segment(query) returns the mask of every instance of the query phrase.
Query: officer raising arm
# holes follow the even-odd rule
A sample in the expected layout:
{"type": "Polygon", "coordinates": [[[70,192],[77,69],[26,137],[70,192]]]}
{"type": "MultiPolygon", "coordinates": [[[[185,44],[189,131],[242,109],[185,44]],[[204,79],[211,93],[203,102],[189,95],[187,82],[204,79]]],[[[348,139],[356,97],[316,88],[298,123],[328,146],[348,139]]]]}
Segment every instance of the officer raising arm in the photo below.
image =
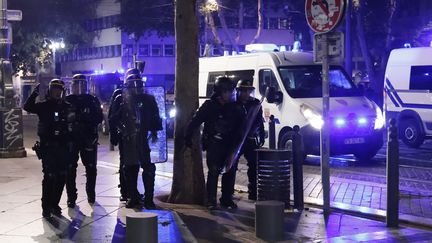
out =
{"type": "MultiPolygon", "coordinates": [[[[207,208],[211,210],[216,208],[216,199],[218,179],[219,175],[225,165],[228,154],[234,137],[240,127],[244,114],[232,99],[234,87],[232,80],[226,77],[218,77],[214,86],[214,92],[210,99],[204,102],[200,108],[196,112],[187,128],[185,136],[185,142],[186,146],[190,147],[192,143],[191,139],[193,131],[199,128],[199,126],[204,122],[204,128],[202,136],[203,149],[207,151],[207,159],[208,173],[206,186],[207,188],[207,208]]],[[[222,175],[222,195],[220,199],[221,207],[235,209],[237,206],[232,199],[234,188],[235,178],[237,166],[233,165],[230,170],[222,175]]]]}
{"type": "Polygon", "coordinates": [[[246,158],[248,167],[247,173],[248,177],[248,199],[252,200],[256,200],[257,194],[257,186],[256,169],[257,159],[255,151],[257,149],[263,145],[265,141],[265,136],[263,114],[261,105],[259,100],[251,96],[252,93],[255,89],[252,84],[252,81],[248,80],[239,80],[236,87],[237,93],[237,103],[243,107],[249,114],[251,108],[256,105],[260,106],[258,113],[256,117],[253,121],[246,121],[248,122],[252,122],[252,126],[247,135],[239,153],[239,158],[242,154],[246,158]]]}
{"type": "Polygon", "coordinates": [[[39,84],[24,104],[24,110],[31,113],[37,114],[39,119],[37,132],[40,139],[40,152],[42,163],[43,180],[42,181],[42,215],[45,219],[51,217],[51,214],[57,215],[61,215],[61,209],[58,205],[61,197],[65,181],[72,140],[71,132],[74,115],[71,110],[71,105],[62,99],[64,88],[64,81],[57,79],[53,79],[49,84],[47,99],[44,102],[36,103],[36,98],[39,94],[39,84]]]}
{"type": "Polygon", "coordinates": [[[153,201],[155,173],[156,167],[151,161],[150,154],[150,149],[148,144],[149,132],[153,142],[157,140],[157,131],[162,129],[162,125],[157,104],[154,97],[148,94],[144,94],[143,89],[144,84],[139,74],[131,74],[126,78],[122,94],[117,96],[114,101],[110,118],[111,122],[119,125],[122,143],[120,149],[122,158],[124,165],[124,169],[129,199],[126,204],[126,208],[136,208],[141,206],[141,197],[137,189],[137,182],[140,165],[143,169],[142,177],[145,191],[144,196],[144,207],[148,209],[155,209],[156,207],[153,201]]]}
{"type": "Polygon", "coordinates": [[[76,115],[76,119],[73,127],[74,143],[71,159],[68,170],[66,185],[67,193],[68,197],[67,204],[69,208],[74,208],[76,203],[77,196],[76,179],[76,173],[79,156],[85,168],[86,174],[86,190],[88,202],[92,205],[95,201],[95,192],[97,168],[98,125],[103,121],[103,115],[99,99],[88,93],[88,82],[86,76],[82,74],[75,74],[71,81],[71,94],[66,97],[66,101],[70,103],[76,115]]]}

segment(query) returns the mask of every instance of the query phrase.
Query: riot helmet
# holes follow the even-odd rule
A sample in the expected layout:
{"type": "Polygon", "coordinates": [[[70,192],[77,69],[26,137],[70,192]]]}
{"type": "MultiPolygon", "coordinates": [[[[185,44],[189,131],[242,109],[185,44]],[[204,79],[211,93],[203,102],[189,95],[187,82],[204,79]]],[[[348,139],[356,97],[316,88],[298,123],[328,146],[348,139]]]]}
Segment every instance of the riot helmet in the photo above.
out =
{"type": "Polygon", "coordinates": [[[128,76],[132,74],[141,75],[140,71],[136,68],[130,68],[125,72],[124,76],[124,80],[126,80],[128,76]]]}
{"type": "Polygon", "coordinates": [[[244,79],[242,79],[238,81],[236,86],[237,94],[237,100],[240,101],[244,102],[250,99],[252,93],[255,89],[252,84],[252,81],[244,79]]]}
{"type": "Polygon", "coordinates": [[[58,79],[52,79],[49,84],[48,93],[50,98],[55,99],[57,100],[62,98],[64,92],[64,88],[65,84],[62,80],[58,79]]]}
{"type": "Polygon", "coordinates": [[[253,88],[252,81],[244,79],[242,79],[238,81],[236,87],[237,90],[254,90],[255,88],[254,86],[253,88]]]}
{"type": "Polygon", "coordinates": [[[224,92],[226,91],[230,91],[231,93],[234,89],[234,86],[232,81],[230,78],[223,76],[221,76],[216,79],[213,90],[214,92],[215,93],[219,95],[224,92]]]}
{"type": "Polygon", "coordinates": [[[143,93],[144,82],[142,80],[140,75],[136,74],[129,74],[125,80],[124,85],[124,87],[132,94],[136,94],[143,93]]]}
{"type": "Polygon", "coordinates": [[[81,74],[75,74],[72,79],[71,82],[71,92],[73,95],[77,95],[88,94],[88,85],[87,78],[85,75],[81,74]]]}

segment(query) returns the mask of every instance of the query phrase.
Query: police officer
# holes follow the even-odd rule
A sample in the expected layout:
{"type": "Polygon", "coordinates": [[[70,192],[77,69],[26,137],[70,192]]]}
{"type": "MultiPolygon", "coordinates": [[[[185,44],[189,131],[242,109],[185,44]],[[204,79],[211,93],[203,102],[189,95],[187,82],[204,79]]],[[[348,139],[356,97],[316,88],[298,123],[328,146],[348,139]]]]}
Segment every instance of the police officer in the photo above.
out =
{"type": "Polygon", "coordinates": [[[47,99],[44,102],[36,103],[36,98],[39,94],[39,84],[24,104],[24,109],[28,112],[37,114],[39,119],[37,132],[40,139],[40,150],[36,152],[40,155],[42,162],[42,170],[43,174],[42,187],[42,214],[44,218],[49,218],[52,214],[57,215],[61,215],[61,209],[58,205],[61,197],[65,181],[72,143],[72,124],[74,115],[71,110],[71,105],[63,100],[64,86],[64,82],[59,79],[52,79],[49,84],[47,99]]]}
{"type": "MultiPolygon", "coordinates": [[[[122,141],[121,130],[118,123],[117,119],[111,119],[112,115],[112,110],[114,105],[114,101],[116,97],[122,94],[122,87],[118,87],[113,93],[110,100],[110,105],[108,113],[110,133],[110,143],[113,147],[118,145],[119,151],[119,183],[118,187],[120,188],[120,201],[127,201],[129,196],[128,195],[127,185],[125,175],[124,169],[123,152],[122,148],[123,146],[122,141]]],[[[126,71],[124,77],[125,81],[129,75],[134,74],[140,75],[140,71],[135,68],[131,68],[126,71]]]]}
{"type": "Polygon", "coordinates": [[[157,131],[162,129],[162,125],[157,104],[154,97],[143,92],[144,84],[139,74],[131,74],[126,78],[122,94],[117,96],[114,100],[110,119],[112,123],[117,124],[120,129],[122,143],[120,144],[122,153],[122,158],[129,199],[126,204],[126,208],[133,208],[140,207],[141,203],[141,196],[137,189],[137,182],[140,165],[143,169],[142,177],[145,191],[144,196],[144,206],[148,209],[155,209],[155,205],[153,201],[155,173],[156,167],[151,161],[150,154],[150,149],[148,143],[149,134],[154,143],[157,139],[157,131]]]}
{"type": "Polygon", "coordinates": [[[66,101],[70,103],[75,112],[76,118],[73,129],[74,143],[71,159],[68,170],[68,174],[66,182],[66,186],[68,198],[67,203],[68,207],[71,208],[75,207],[77,197],[76,178],[76,173],[79,157],[85,167],[86,175],[86,190],[88,202],[92,204],[95,202],[95,191],[97,171],[97,156],[98,134],[98,125],[103,121],[103,114],[99,100],[95,96],[88,94],[88,86],[86,76],[82,74],[75,74],[71,81],[71,94],[66,97],[66,101]]]}
{"type": "Polygon", "coordinates": [[[239,80],[236,86],[237,94],[237,100],[238,104],[242,106],[246,111],[246,113],[249,113],[252,107],[256,105],[260,106],[258,113],[256,117],[253,121],[252,125],[239,153],[239,158],[242,154],[246,158],[248,167],[247,173],[248,177],[248,198],[251,200],[256,200],[257,196],[257,186],[256,169],[257,159],[255,151],[257,149],[263,145],[265,140],[264,121],[263,119],[262,108],[259,100],[251,96],[255,88],[252,86],[252,81],[248,80],[239,80]]]}
{"type": "MultiPolygon", "coordinates": [[[[207,159],[208,172],[206,185],[207,189],[207,209],[216,209],[216,201],[218,178],[222,171],[229,153],[229,148],[233,146],[232,142],[241,124],[244,114],[239,108],[233,100],[233,95],[234,85],[231,79],[227,77],[218,77],[215,82],[214,87],[213,94],[209,100],[205,101],[202,105],[196,112],[187,127],[185,137],[185,142],[186,146],[190,147],[192,143],[191,139],[193,131],[199,128],[203,122],[204,126],[202,137],[203,149],[207,151],[206,157],[207,159]]],[[[232,198],[234,191],[235,176],[237,167],[235,164],[231,169],[222,175],[222,195],[219,201],[222,207],[234,209],[238,207],[232,198]]]]}

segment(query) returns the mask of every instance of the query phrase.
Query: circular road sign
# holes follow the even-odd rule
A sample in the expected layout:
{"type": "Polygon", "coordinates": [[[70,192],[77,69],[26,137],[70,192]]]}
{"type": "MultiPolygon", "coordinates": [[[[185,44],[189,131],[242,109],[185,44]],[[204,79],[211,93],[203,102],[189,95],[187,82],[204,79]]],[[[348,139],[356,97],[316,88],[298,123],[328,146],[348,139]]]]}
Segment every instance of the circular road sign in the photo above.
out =
{"type": "Polygon", "coordinates": [[[341,20],[344,14],[345,2],[347,0],[306,0],[305,5],[305,9],[306,17],[308,24],[312,30],[318,33],[326,33],[334,29],[338,24],[341,20]]]}

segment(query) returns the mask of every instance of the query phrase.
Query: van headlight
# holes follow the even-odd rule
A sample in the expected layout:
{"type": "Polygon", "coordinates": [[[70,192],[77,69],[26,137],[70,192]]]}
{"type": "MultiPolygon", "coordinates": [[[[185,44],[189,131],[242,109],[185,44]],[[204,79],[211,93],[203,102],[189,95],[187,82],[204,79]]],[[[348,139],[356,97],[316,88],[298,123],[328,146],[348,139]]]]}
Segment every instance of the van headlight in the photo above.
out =
{"type": "Polygon", "coordinates": [[[301,111],[303,115],[306,119],[311,125],[314,128],[318,130],[320,130],[322,127],[324,123],[324,122],[321,115],[318,114],[309,107],[305,105],[304,104],[301,108],[301,111]]]}
{"type": "Polygon", "coordinates": [[[376,130],[380,129],[384,126],[385,120],[383,114],[381,110],[377,105],[376,107],[376,118],[374,128],[376,130]]]}

